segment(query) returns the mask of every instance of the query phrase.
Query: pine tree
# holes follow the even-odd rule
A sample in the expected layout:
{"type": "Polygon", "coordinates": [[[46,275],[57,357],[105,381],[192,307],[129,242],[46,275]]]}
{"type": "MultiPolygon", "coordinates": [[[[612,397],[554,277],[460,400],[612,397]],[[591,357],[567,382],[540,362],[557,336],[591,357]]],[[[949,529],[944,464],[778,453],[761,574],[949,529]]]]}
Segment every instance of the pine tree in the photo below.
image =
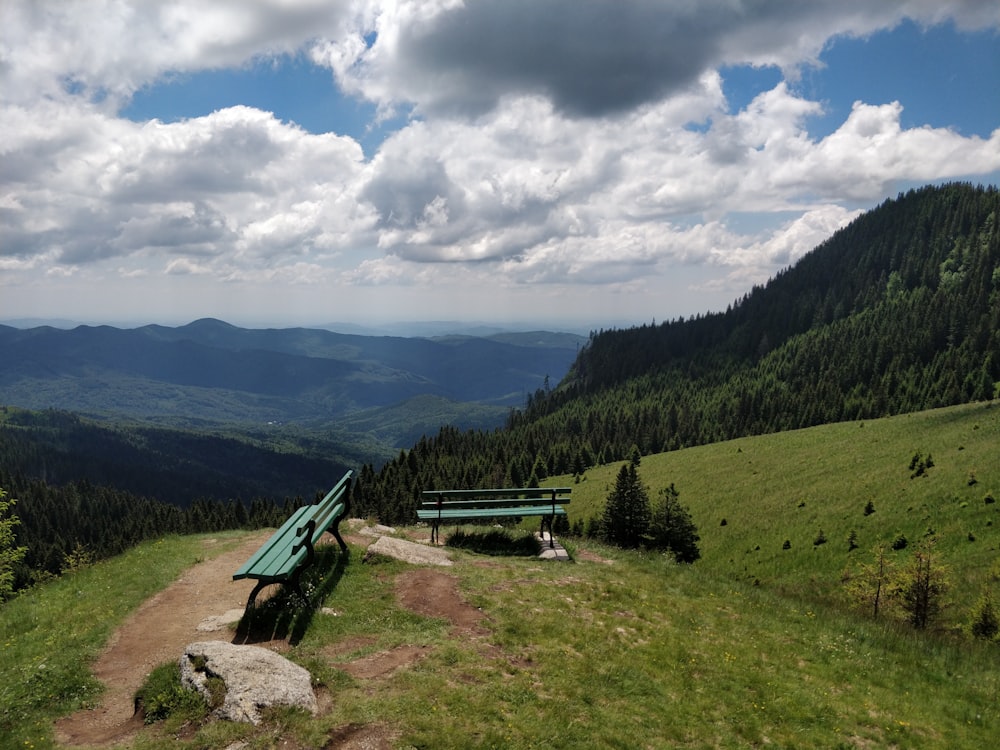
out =
{"type": "Polygon", "coordinates": [[[970,631],[974,637],[985,640],[993,640],[1000,631],[1000,617],[988,592],[980,598],[974,611],[970,631]]]}
{"type": "Polygon", "coordinates": [[[647,491],[639,479],[633,463],[623,465],[617,477],[615,487],[607,499],[602,521],[603,538],[608,542],[626,548],[635,548],[641,544],[650,524],[650,504],[647,491]]]}
{"type": "Polygon", "coordinates": [[[901,605],[907,616],[907,621],[916,629],[926,629],[934,618],[941,610],[943,597],[948,587],[943,570],[936,557],[931,555],[931,545],[927,544],[920,547],[914,553],[909,564],[900,576],[901,605]]]}
{"type": "Polygon", "coordinates": [[[679,493],[672,482],[669,487],[660,490],[660,499],[652,515],[651,532],[653,546],[671,551],[678,562],[692,563],[701,557],[698,543],[700,536],[687,508],[680,506],[679,493]]]}
{"type": "Polygon", "coordinates": [[[7,500],[7,492],[0,487],[0,602],[4,601],[13,591],[14,576],[13,567],[23,559],[27,551],[25,547],[15,547],[14,527],[19,523],[19,519],[12,513],[7,513],[17,501],[13,499],[7,500]]]}

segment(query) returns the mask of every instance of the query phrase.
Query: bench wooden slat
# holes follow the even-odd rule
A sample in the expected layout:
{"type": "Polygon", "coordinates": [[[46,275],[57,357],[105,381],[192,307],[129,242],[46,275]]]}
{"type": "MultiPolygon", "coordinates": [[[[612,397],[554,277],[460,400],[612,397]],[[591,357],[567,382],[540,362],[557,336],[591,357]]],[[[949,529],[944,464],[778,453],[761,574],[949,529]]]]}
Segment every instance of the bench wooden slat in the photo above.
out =
{"type": "Polygon", "coordinates": [[[555,488],[536,488],[483,489],[479,490],[462,489],[454,490],[426,490],[422,491],[422,496],[445,497],[453,497],[510,496],[545,493],[550,496],[554,493],[561,495],[567,495],[572,492],[572,488],[563,487],[555,488]]]}
{"type": "Polygon", "coordinates": [[[537,516],[558,515],[566,515],[566,510],[559,505],[549,506],[519,506],[500,508],[473,508],[457,509],[423,510],[418,511],[418,517],[422,520],[432,520],[437,518],[451,520],[467,518],[472,519],[502,517],[537,516]]]}
{"type": "Polygon", "coordinates": [[[461,500],[423,501],[420,509],[430,509],[439,507],[446,508],[458,508],[495,507],[499,508],[519,505],[526,506],[531,505],[546,506],[550,507],[554,504],[569,502],[569,498],[558,498],[554,500],[550,497],[533,497],[529,498],[505,498],[495,499],[461,500]]]}
{"type": "MultiPolygon", "coordinates": [[[[296,532],[302,518],[310,513],[311,507],[307,505],[299,508],[285,522],[240,568],[233,576],[234,580],[251,577],[270,576],[281,575],[281,570],[289,561],[291,548],[295,545],[298,536],[296,532]]],[[[294,563],[287,570],[294,570],[294,563]]]]}
{"type": "Polygon", "coordinates": [[[332,533],[345,552],[347,547],[339,533],[339,522],[347,513],[349,506],[349,492],[353,471],[348,471],[340,481],[317,503],[300,507],[271,536],[233,575],[234,580],[252,578],[258,581],[247,602],[247,610],[250,609],[257,594],[263,586],[273,583],[289,583],[298,590],[298,578],[304,568],[312,562],[314,546],[326,532],[332,533]]]}

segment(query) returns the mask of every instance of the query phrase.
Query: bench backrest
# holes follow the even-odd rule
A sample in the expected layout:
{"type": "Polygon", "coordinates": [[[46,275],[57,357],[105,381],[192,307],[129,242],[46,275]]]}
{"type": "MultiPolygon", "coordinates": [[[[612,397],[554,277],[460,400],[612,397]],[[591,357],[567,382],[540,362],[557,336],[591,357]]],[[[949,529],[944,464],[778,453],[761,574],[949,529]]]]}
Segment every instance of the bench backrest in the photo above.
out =
{"type": "Polygon", "coordinates": [[[430,509],[440,507],[490,507],[567,504],[572,489],[564,487],[549,488],[460,489],[444,490],[426,490],[422,492],[421,508],[430,509]]]}
{"type": "MultiPolygon", "coordinates": [[[[349,510],[350,483],[353,476],[353,471],[348,470],[338,483],[319,501],[313,505],[311,511],[306,518],[315,521],[314,543],[318,540],[333,521],[339,517],[346,516],[349,510]]],[[[298,530],[301,535],[303,526],[298,530]]]]}

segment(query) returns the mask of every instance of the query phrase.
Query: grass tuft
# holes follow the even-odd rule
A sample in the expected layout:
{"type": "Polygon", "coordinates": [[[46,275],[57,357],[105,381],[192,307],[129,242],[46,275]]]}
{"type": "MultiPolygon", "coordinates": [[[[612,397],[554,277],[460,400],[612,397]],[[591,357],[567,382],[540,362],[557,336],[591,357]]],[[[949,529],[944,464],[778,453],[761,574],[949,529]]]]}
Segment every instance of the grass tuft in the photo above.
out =
{"type": "Polygon", "coordinates": [[[135,698],[136,709],[142,713],[145,724],[151,724],[179,714],[186,720],[203,720],[209,709],[217,706],[207,706],[200,694],[184,687],[181,683],[180,665],[174,661],[160,665],[153,670],[137,692],[135,698]]]}

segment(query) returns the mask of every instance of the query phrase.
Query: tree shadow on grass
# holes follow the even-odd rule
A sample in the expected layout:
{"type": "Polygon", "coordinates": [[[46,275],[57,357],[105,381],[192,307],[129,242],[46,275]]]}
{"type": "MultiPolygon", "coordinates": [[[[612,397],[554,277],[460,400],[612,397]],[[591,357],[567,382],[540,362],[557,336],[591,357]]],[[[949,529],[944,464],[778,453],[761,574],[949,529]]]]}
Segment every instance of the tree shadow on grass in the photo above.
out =
{"type": "Polygon", "coordinates": [[[339,546],[331,544],[317,548],[315,562],[301,574],[300,587],[305,598],[289,586],[281,585],[278,591],[270,598],[249,608],[242,617],[237,628],[233,643],[243,645],[286,639],[293,646],[299,643],[307,631],[320,604],[337,586],[344,573],[350,556],[350,552],[341,552],[339,546]]]}
{"type": "Polygon", "coordinates": [[[449,536],[445,542],[446,546],[492,556],[514,556],[537,557],[540,552],[540,545],[534,535],[525,532],[513,533],[505,529],[493,529],[481,532],[469,532],[459,529],[449,536]]]}

